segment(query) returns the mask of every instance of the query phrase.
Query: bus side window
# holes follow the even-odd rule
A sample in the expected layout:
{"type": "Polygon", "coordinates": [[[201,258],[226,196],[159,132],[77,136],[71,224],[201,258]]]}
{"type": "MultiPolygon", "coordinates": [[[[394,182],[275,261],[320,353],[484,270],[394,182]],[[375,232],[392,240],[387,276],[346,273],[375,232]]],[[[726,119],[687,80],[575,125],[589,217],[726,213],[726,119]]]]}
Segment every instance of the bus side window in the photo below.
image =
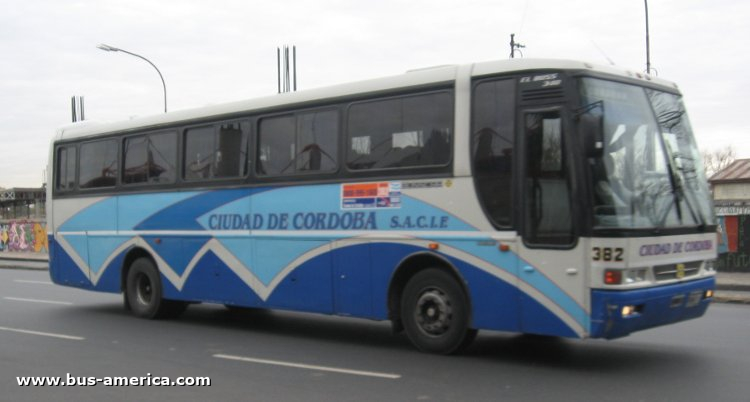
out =
{"type": "Polygon", "coordinates": [[[450,162],[453,119],[453,100],[452,93],[445,91],[415,95],[410,95],[364,102],[353,104],[348,110],[348,145],[347,166],[353,170],[445,166],[450,162]]]}
{"type": "Polygon", "coordinates": [[[117,184],[118,170],[118,141],[113,139],[108,140],[102,140],[83,143],[80,148],[80,159],[79,188],[89,188],[112,187],[117,184]]]}
{"type": "Polygon", "coordinates": [[[249,124],[242,122],[235,122],[231,123],[224,123],[220,125],[218,133],[217,146],[217,150],[215,154],[216,167],[215,172],[215,177],[233,177],[244,176],[247,172],[247,155],[246,151],[247,147],[247,140],[249,129],[249,124]]]}
{"type": "Polygon", "coordinates": [[[57,161],[57,189],[65,191],[73,190],[75,185],[76,163],[76,145],[72,145],[58,148],[57,161]]]}
{"type": "Polygon", "coordinates": [[[206,179],[212,177],[212,167],[214,163],[215,149],[214,126],[207,126],[207,127],[189,128],[185,134],[185,154],[184,158],[185,162],[183,175],[186,180],[191,180],[206,179]]]}
{"type": "Polygon", "coordinates": [[[184,169],[183,176],[186,180],[200,180],[221,178],[244,177],[247,172],[247,145],[249,130],[249,123],[245,121],[238,122],[224,122],[211,126],[188,128],[185,133],[184,169]]]}
{"type": "Polygon", "coordinates": [[[513,170],[515,142],[515,95],[516,87],[514,78],[479,82],[474,88],[472,100],[472,141],[473,173],[478,196],[487,215],[497,227],[506,228],[513,226],[513,170]]]}
{"type": "Polygon", "coordinates": [[[122,180],[124,184],[151,183],[174,183],[176,176],[176,163],[177,149],[176,132],[152,134],[144,136],[126,138],[124,142],[124,167],[122,180]]]}
{"type": "Polygon", "coordinates": [[[322,110],[318,111],[301,112],[293,115],[263,118],[259,124],[258,174],[266,176],[303,174],[309,172],[331,172],[337,169],[338,120],[338,110],[322,110]]]}
{"type": "Polygon", "coordinates": [[[296,171],[331,171],[337,168],[337,154],[339,125],[338,111],[332,110],[325,110],[301,114],[297,118],[297,155],[295,155],[296,171]]]}

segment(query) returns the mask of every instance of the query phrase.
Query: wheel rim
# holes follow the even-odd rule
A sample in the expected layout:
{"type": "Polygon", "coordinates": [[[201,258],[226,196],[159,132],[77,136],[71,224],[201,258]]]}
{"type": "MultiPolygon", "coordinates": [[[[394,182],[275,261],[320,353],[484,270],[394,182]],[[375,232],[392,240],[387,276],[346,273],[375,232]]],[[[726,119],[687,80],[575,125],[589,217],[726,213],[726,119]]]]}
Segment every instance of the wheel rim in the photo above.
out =
{"type": "Polygon", "coordinates": [[[136,292],[137,298],[139,303],[145,305],[149,305],[153,297],[153,287],[150,278],[146,275],[141,273],[136,276],[136,292]]]}
{"type": "Polygon", "coordinates": [[[414,312],[415,320],[421,330],[428,335],[437,336],[444,334],[450,329],[452,320],[452,304],[450,299],[442,290],[435,288],[431,288],[422,292],[417,301],[416,307],[414,312]]]}

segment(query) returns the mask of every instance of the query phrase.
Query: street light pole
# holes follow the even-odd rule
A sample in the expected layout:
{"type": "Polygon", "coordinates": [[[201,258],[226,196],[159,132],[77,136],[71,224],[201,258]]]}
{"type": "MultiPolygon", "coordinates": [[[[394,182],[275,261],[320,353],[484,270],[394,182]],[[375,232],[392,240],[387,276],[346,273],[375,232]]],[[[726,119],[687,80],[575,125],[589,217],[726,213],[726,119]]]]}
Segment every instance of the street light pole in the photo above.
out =
{"type": "Polygon", "coordinates": [[[102,50],[110,52],[122,52],[139,58],[149,63],[157,72],[162,82],[163,87],[164,99],[164,112],[167,113],[167,94],[166,85],[163,76],[157,67],[151,61],[144,57],[140,55],[118,48],[104,44],[100,44],[96,47],[102,50]]]}
{"type": "Polygon", "coordinates": [[[649,27],[648,6],[647,0],[644,0],[645,6],[646,31],[646,73],[651,74],[650,51],[649,27]]]}

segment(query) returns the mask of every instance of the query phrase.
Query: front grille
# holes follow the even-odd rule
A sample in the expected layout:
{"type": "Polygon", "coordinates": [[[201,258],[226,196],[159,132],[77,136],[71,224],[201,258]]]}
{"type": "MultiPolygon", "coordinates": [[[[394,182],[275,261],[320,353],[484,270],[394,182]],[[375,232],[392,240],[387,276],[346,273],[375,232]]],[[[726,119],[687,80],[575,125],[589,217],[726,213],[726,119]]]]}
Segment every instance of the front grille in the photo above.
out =
{"type": "Polygon", "coordinates": [[[689,262],[677,264],[673,264],[659,265],[654,267],[654,274],[657,281],[679,279],[694,276],[698,274],[701,266],[702,261],[695,261],[693,262],[689,262]]]}

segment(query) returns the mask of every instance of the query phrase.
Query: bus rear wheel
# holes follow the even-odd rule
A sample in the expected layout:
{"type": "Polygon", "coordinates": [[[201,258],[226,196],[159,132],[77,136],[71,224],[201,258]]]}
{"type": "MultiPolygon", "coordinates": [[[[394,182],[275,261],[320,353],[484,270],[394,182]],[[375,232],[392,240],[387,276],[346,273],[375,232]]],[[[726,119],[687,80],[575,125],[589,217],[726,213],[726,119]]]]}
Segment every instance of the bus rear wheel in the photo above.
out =
{"type": "Polygon", "coordinates": [[[142,257],[135,260],[132,264],[128,272],[126,280],[125,299],[125,304],[135,316],[150,319],[178,317],[187,307],[188,303],[179,301],[167,300],[163,299],[160,274],[151,259],[142,257]]]}
{"type": "Polygon", "coordinates": [[[420,350],[426,352],[445,354],[457,353],[470,344],[476,336],[477,330],[469,328],[469,305],[467,297],[462,288],[452,276],[443,270],[433,268],[421,271],[412,277],[407,283],[402,293],[401,318],[409,340],[420,350]]]}

